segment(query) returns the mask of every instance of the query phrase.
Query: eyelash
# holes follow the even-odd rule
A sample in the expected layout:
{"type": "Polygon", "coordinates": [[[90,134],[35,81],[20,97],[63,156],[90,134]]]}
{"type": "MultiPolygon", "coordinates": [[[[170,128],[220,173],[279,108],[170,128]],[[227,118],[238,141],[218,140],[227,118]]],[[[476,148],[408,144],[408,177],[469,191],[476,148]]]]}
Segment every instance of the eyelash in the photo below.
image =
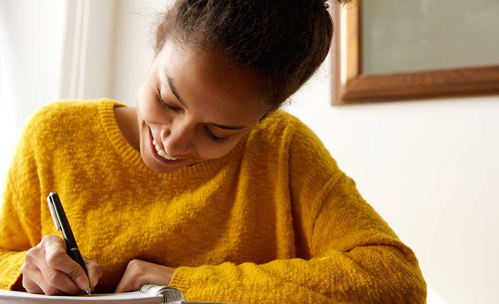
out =
{"type": "Polygon", "coordinates": [[[174,107],[167,104],[164,100],[159,92],[160,91],[156,91],[157,98],[162,107],[168,110],[177,111],[181,110],[179,109],[181,108],[174,107]]]}
{"type": "Polygon", "coordinates": [[[220,143],[225,142],[230,138],[229,136],[225,137],[218,137],[213,134],[207,127],[206,130],[206,131],[210,138],[211,139],[216,142],[220,143]]]}
{"type": "MultiPolygon", "coordinates": [[[[168,110],[177,111],[182,110],[179,108],[173,107],[167,104],[164,100],[159,92],[160,91],[156,91],[157,99],[162,107],[168,110]]],[[[219,143],[226,142],[230,138],[229,136],[225,137],[218,137],[213,134],[207,127],[206,130],[205,128],[207,134],[210,138],[212,140],[215,142],[219,143]]]]}

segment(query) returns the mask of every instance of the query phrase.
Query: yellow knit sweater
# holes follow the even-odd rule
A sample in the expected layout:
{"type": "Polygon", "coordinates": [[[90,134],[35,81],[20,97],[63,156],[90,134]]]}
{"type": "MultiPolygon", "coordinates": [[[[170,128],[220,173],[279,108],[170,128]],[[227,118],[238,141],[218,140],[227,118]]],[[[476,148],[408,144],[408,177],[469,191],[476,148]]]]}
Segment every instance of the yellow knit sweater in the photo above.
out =
{"type": "Polygon", "coordinates": [[[26,250],[36,245],[45,234],[57,234],[45,198],[51,190],[59,193],[82,254],[103,266],[103,276],[96,290],[102,292],[112,292],[121,278],[128,262],[136,258],[177,268],[170,284],[180,289],[187,300],[221,301],[239,303],[425,303],[426,286],[413,252],[400,241],[389,227],[358,193],[354,182],[342,172],[318,138],[296,118],[282,111],[272,114],[257,126],[226,156],[187,167],[171,173],[155,173],[143,163],[139,152],[132,148],[121,133],[114,116],[113,107],[123,105],[110,100],[59,102],[45,107],[32,117],[25,129],[10,169],[0,214],[0,289],[10,289],[18,279],[26,250]]]}

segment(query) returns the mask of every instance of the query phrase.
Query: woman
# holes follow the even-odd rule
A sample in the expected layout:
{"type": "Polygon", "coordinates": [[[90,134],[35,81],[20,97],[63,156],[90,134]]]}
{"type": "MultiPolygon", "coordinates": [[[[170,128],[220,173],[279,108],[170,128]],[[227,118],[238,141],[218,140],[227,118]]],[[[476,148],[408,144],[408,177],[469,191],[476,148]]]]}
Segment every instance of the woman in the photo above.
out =
{"type": "Polygon", "coordinates": [[[276,109],[310,77],[327,55],[331,41],[332,23],[323,1],[296,0],[292,1],[178,0],[164,17],[157,30],[154,61],[138,95],[136,109],[110,100],[60,102],[44,107],[28,123],[11,166],[0,219],[0,288],[23,290],[33,293],[58,294],[78,294],[87,289],[99,292],[131,291],[146,283],[176,286],[188,300],[218,301],[244,303],[425,303],[426,287],[413,252],[400,241],[389,227],[359,195],[353,181],[340,171],[320,140],[296,118],[276,109]],[[82,268],[67,256],[64,242],[56,233],[45,199],[51,190],[59,193],[80,248],[86,259],[87,276],[82,268]]]}

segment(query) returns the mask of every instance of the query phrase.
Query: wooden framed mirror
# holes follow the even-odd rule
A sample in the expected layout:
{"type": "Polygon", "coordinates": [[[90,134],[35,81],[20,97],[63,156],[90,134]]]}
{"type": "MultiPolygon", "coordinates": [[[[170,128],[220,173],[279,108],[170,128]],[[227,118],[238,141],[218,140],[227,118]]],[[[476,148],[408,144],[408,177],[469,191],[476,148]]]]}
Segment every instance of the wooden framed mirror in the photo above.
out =
{"type": "Polygon", "coordinates": [[[413,1],[383,0],[352,0],[347,5],[332,4],[332,13],[335,26],[332,49],[332,105],[432,98],[499,94],[499,0],[445,0],[437,1],[421,0],[413,1]]]}

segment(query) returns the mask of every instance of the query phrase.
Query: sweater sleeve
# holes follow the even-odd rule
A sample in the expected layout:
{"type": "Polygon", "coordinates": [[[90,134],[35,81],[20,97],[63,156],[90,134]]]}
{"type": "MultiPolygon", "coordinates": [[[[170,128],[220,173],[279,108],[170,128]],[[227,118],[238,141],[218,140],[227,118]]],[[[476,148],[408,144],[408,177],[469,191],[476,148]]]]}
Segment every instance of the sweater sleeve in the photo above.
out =
{"type": "Polygon", "coordinates": [[[16,150],[8,172],[3,199],[0,208],[0,289],[13,289],[21,274],[20,268],[24,261],[26,251],[35,245],[40,241],[40,185],[37,172],[36,154],[34,150],[36,126],[32,125],[36,119],[32,119],[25,129],[16,150]]]}
{"type": "Polygon", "coordinates": [[[426,285],[413,252],[401,242],[380,216],[366,203],[358,192],[354,182],[336,167],[336,163],[320,141],[311,130],[302,125],[294,130],[289,149],[289,165],[290,187],[297,248],[297,258],[276,260],[263,264],[245,263],[238,265],[228,262],[216,266],[184,267],[177,268],[170,284],[181,289],[189,300],[228,301],[238,303],[426,303],[426,285]]]}

